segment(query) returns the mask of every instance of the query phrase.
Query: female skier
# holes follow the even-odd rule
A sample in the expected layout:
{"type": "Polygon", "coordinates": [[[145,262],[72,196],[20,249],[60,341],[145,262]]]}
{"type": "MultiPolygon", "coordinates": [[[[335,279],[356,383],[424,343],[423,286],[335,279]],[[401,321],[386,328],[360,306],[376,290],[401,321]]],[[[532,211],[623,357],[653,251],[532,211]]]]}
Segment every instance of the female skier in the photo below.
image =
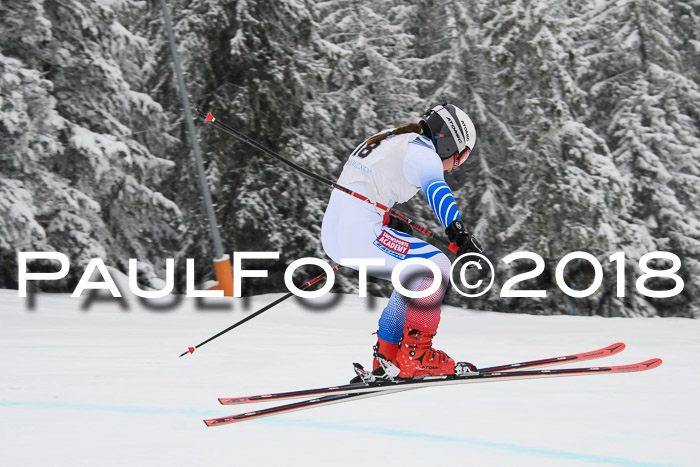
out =
{"type": "MultiPolygon", "coordinates": [[[[384,266],[367,266],[367,273],[374,277],[391,280],[392,271],[399,262],[411,258],[425,258],[437,265],[442,275],[440,286],[428,297],[411,299],[394,291],[379,320],[378,341],[374,349],[373,374],[395,376],[398,368],[398,378],[411,378],[455,374],[455,361],[446,354],[431,347],[439,323],[442,303],[449,281],[450,262],[445,254],[431,245],[412,236],[412,229],[407,223],[338,190],[333,190],[322,224],[322,243],[326,254],[338,264],[354,258],[384,260],[384,266]]],[[[464,227],[451,191],[444,179],[444,174],[463,164],[473,150],[476,138],[474,125],[466,113],[453,105],[434,106],[418,123],[409,123],[373,136],[356,148],[349,158],[337,183],[388,207],[408,201],[421,189],[440,222],[445,227],[449,241],[459,247],[458,256],[468,252],[481,252],[481,245],[464,227]]],[[[402,271],[398,279],[407,290],[422,291],[429,289],[433,283],[433,273],[426,265],[412,264],[402,271]]]]}

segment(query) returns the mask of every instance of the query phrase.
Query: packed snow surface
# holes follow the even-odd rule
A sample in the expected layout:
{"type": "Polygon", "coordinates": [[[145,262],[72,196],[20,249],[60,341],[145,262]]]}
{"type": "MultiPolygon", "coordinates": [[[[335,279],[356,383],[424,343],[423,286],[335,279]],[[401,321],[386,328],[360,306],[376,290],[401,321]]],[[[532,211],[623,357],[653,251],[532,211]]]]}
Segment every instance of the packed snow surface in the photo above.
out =
{"type": "Polygon", "coordinates": [[[275,295],[217,301],[218,311],[189,298],[148,307],[131,297],[121,301],[87,300],[60,294],[36,294],[32,303],[11,290],[0,290],[0,466],[190,466],[377,465],[572,466],[595,465],[700,465],[700,405],[698,401],[700,322],[686,319],[609,319],[590,317],[513,315],[445,307],[435,345],[457,359],[486,366],[597,349],[619,341],[628,344],[623,353],[587,364],[602,365],[633,363],[657,356],[665,361],[661,367],[641,373],[568,377],[473,384],[415,390],[212,428],[204,426],[202,419],[248,411],[276,403],[225,407],[216,399],[345,383],[352,375],[352,361],[369,365],[377,320],[386,300],[332,295],[308,303],[292,298],[181,359],[177,355],[279,297],[275,295]]]}

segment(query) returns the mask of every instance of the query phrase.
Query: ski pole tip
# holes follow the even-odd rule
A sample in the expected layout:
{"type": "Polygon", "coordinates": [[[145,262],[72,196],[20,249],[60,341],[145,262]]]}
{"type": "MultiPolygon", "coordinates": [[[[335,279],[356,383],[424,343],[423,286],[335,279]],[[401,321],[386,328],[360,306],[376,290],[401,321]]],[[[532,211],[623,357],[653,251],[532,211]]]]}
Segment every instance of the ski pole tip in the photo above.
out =
{"type": "Polygon", "coordinates": [[[188,353],[191,354],[195,351],[195,348],[193,347],[188,347],[188,350],[182,353],[179,357],[182,357],[188,354],[188,353]]]}

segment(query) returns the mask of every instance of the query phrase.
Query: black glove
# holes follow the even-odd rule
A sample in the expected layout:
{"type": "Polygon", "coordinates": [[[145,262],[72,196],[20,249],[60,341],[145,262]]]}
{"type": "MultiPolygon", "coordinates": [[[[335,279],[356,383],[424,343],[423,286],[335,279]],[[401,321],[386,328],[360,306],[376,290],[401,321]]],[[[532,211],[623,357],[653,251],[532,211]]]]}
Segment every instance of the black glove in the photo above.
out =
{"type": "Polygon", "coordinates": [[[383,220],[383,225],[393,229],[399,232],[408,234],[413,235],[413,228],[411,224],[403,219],[397,216],[391,214],[387,212],[385,212],[383,220]]]}
{"type": "Polygon", "coordinates": [[[483,249],[479,241],[470,233],[466,229],[464,225],[460,220],[456,219],[447,227],[446,232],[450,242],[458,247],[457,256],[460,256],[466,253],[482,253],[483,249]]]}

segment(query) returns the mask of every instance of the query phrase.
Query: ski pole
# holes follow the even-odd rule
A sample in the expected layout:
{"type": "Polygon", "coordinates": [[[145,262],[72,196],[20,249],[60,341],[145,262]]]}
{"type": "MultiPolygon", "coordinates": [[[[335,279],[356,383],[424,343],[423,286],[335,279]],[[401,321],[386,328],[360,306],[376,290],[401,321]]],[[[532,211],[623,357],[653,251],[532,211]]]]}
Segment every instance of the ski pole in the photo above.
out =
{"type": "Polygon", "coordinates": [[[383,204],[376,202],[361,194],[355,192],[326,178],[308,170],[283,157],[274,151],[262,145],[254,140],[215,118],[211,112],[206,113],[200,109],[196,107],[195,112],[206,121],[219,129],[274,158],[307,176],[336,189],[368,203],[383,211],[400,218],[416,230],[446,247],[452,252],[456,254],[460,248],[456,245],[435,234],[430,230],[402,214],[383,204]]]}
{"type": "MultiPolygon", "coordinates": [[[[209,338],[193,347],[189,347],[186,351],[179,355],[180,358],[188,354],[192,354],[195,350],[213,340],[250,320],[289,298],[295,294],[290,292],[250,315],[209,338]]],[[[299,290],[304,290],[315,284],[326,276],[325,272],[299,287],[299,290]]],[[[335,265],[332,270],[334,272],[340,269],[341,265],[335,265]]]]}

